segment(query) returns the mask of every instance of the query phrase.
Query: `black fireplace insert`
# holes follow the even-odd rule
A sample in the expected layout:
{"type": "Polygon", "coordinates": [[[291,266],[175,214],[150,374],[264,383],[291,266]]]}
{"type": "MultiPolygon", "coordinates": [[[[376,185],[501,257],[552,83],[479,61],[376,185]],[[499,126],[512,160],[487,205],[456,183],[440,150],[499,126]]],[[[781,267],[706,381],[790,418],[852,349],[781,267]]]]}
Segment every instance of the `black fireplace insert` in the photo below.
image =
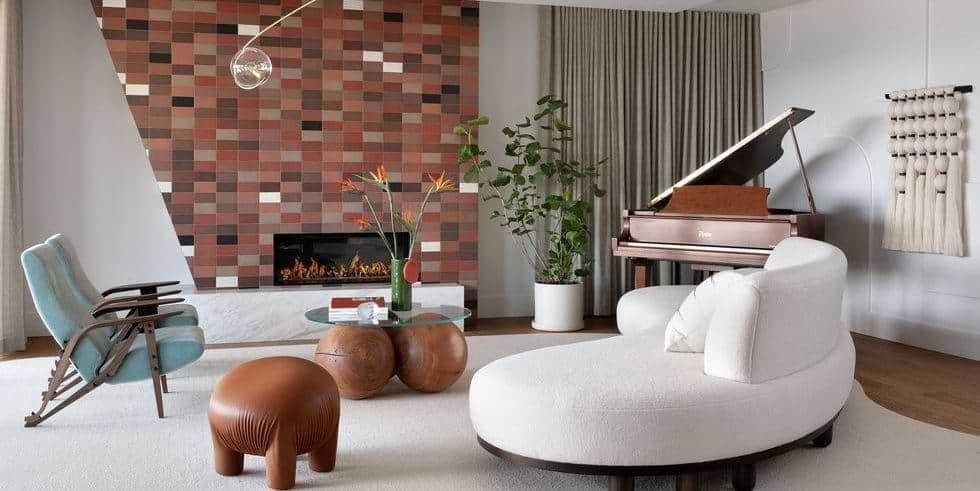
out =
{"type": "MultiPolygon", "coordinates": [[[[275,234],[273,239],[274,245],[274,285],[293,285],[316,284],[326,285],[352,283],[381,283],[390,281],[390,254],[379,236],[371,232],[357,233],[321,233],[275,234]]],[[[401,256],[408,249],[409,233],[398,232],[396,236],[401,256]]],[[[387,233],[388,242],[392,244],[392,233],[387,233]]]]}

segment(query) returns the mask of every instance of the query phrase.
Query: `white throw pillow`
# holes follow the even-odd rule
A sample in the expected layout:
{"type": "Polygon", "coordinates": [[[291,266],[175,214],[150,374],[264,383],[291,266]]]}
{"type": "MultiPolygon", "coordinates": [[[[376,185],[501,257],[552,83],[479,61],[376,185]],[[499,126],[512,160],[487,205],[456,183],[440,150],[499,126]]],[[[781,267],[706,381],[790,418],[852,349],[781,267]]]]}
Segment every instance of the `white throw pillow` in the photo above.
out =
{"type": "Polygon", "coordinates": [[[711,319],[727,288],[744,277],[763,270],[758,268],[745,268],[734,270],[722,271],[711,276],[696,287],[694,291],[690,293],[666,326],[664,351],[680,352],[703,353],[707,334],[711,319]]]}

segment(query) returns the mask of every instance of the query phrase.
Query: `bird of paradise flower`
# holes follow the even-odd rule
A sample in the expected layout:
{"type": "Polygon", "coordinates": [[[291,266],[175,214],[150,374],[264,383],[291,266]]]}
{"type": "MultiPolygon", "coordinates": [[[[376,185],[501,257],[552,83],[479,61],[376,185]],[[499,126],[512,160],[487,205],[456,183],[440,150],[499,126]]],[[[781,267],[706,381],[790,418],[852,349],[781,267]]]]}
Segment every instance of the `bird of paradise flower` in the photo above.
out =
{"type": "Polygon", "coordinates": [[[396,221],[409,235],[409,246],[407,251],[406,258],[411,258],[418,237],[426,207],[432,195],[455,191],[455,184],[452,180],[445,177],[445,171],[437,176],[429,174],[428,178],[431,184],[424,196],[417,213],[407,208],[399,212],[395,211],[391,188],[384,165],[379,165],[373,172],[369,172],[367,176],[361,175],[354,176],[363,183],[374,186],[384,191],[389,213],[392,218],[391,225],[391,244],[386,235],[383,223],[374,205],[363,188],[349,178],[341,180],[341,191],[359,195],[371,214],[371,220],[363,216],[353,219],[363,230],[372,230],[380,236],[392,259],[399,259],[396,254],[398,247],[396,231],[396,221]]]}

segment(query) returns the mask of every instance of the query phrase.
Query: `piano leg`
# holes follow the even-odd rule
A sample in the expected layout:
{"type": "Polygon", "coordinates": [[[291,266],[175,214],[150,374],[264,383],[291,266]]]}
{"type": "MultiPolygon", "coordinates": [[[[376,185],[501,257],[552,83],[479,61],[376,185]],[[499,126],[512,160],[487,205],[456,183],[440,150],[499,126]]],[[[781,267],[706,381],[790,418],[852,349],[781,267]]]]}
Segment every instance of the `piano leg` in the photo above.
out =
{"type": "Polygon", "coordinates": [[[633,258],[631,261],[633,276],[633,289],[644,288],[648,286],[649,264],[649,261],[643,259],[633,258]]]}

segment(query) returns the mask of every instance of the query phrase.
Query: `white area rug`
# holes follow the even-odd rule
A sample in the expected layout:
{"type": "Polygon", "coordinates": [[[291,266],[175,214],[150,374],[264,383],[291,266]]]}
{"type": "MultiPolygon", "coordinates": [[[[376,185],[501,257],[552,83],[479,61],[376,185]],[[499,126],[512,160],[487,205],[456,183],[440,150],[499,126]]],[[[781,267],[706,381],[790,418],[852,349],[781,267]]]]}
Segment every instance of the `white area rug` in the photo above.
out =
{"type": "MultiPolygon", "coordinates": [[[[199,362],[170,377],[170,394],[163,395],[167,419],[156,419],[151,386],[148,382],[102,387],[35,429],[22,427],[22,416],[36,408],[52,359],[0,362],[0,489],[137,489],[141,490],[230,489],[264,489],[264,464],[262,458],[246,456],[244,475],[228,478],[213,473],[206,412],[210,390],[220,376],[238,363],[264,356],[281,355],[311,357],[313,346],[286,346],[280,347],[208,350],[199,362]]],[[[597,339],[601,335],[557,334],[470,337],[470,364],[464,377],[452,388],[441,394],[418,394],[393,381],[379,397],[362,401],[343,401],[337,470],[324,474],[310,473],[302,456],[295,488],[431,490],[518,489],[604,489],[607,481],[603,477],[568,475],[513,465],[491,456],[478,445],[468,419],[467,393],[469,380],[476,369],[494,359],[534,348],[597,339]]],[[[833,444],[827,449],[803,448],[759,464],[757,490],[878,490],[977,489],[980,482],[980,438],[935,427],[897,415],[868,400],[857,383],[836,427],[833,444]]],[[[673,489],[673,478],[641,478],[636,485],[641,489],[673,489]]],[[[711,475],[705,489],[731,489],[726,473],[711,475]]]]}

